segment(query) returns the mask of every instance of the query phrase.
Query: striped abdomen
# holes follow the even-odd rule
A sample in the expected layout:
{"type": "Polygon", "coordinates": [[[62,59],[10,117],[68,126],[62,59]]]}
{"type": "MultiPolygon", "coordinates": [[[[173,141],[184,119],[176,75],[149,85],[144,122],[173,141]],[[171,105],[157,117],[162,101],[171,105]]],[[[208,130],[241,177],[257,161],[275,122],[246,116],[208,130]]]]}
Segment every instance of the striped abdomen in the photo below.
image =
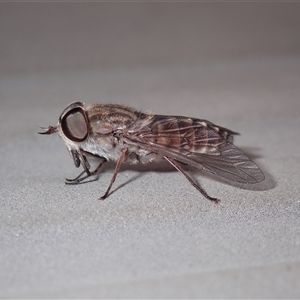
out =
{"type": "Polygon", "coordinates": [[[217,126],[210,122],[193,118],[155,115],[150,125],[151,130],[140,135],[144,140],[162,146],[180,149],[184,152],[184,150],[201,153],[212,152],[223,143],[225,144],[228,141],[232,142],[232,135],[235,133],[222,127],[217,126]]]}

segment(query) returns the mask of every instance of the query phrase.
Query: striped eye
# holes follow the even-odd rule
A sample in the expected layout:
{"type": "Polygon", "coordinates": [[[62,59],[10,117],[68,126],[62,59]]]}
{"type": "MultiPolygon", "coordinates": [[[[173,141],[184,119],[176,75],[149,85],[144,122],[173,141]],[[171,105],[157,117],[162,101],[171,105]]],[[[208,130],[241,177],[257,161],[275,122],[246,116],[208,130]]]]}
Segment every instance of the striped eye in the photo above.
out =
{"type": "Polygon", "coordinates": [[[87,117],[84,110],[82,106],[78,106],[72,108],[68,111],[63,114],[60,120],[61,124],[62,131],[67,138],[75,142],[80,142],[84,141],[87,137],[88,133],[88,129],[89,127],[87,117]]]}

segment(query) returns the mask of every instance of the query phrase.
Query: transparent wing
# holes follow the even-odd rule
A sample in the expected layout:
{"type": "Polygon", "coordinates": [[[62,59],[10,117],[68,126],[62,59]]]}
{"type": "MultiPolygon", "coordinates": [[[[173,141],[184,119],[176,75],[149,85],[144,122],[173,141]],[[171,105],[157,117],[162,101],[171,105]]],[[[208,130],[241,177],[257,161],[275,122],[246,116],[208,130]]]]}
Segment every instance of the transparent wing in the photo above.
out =
{"type": "Polygon", "coordinates": [[[227,142],[220,150],[219,148],[220,154],[213,156],[206,154],[198,154],[192,153],[188,155],[189,159],[201,165],[200,169],[201,168],[208,173],[238,182],[251,184],[255,183],[260,182],[264,179],[264,175],[257,165],[252,161],[239,149],[231,143],[227,142]]]}
{"type": "Polygon", "coordinates": [[[195,167],[217,176],[237,182],[250,184],[259,182],[264,179],[264,175],[257,165],[252,161],[239,149],[233,143],[233,136],[235,133],[225,128],[213,124],[207,121],[203,120],[181,117],[175,117],[155,116],[153,122],[145,128],[139,132],[135,131],[130,132],[126,135],[127,139],[126,143],[131,143],[155,153],[195,167]]]}

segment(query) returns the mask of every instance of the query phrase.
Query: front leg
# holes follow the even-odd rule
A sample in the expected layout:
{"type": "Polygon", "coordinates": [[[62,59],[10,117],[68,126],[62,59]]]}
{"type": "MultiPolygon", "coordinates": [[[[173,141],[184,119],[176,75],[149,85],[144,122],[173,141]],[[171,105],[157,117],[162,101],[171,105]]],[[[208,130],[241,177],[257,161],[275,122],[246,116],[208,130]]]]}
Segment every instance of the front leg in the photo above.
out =
{"type": "Polygon", "coordinates": [[[76,178],[72,179],[70,179],[66,178],[65,183],[66,184],[70,185],[74,185],[78,184],[91,176],[98,175],[102,166],[106,161],[106,159],[103,159],[95,170],[91,172],[86,172],[86,170],[82,171],[76,178]],[[82,175],[87,174],[84,176],[82,175]]]}

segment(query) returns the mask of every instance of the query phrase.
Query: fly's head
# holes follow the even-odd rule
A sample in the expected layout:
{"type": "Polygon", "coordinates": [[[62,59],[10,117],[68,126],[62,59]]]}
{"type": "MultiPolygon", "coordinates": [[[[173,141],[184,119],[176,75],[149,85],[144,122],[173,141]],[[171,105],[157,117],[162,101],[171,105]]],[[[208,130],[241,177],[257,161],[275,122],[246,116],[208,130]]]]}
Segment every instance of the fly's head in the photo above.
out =
{"type": "Polygon", "coordinates": [[[81,162],[84,168],[86,160],[82,154],[80,148],[80,144],[86,141],[88,137],[90,131],[90,127],[88,117],[86,111],[82,102],[75,102],[68,105],[62,113],[56,126],[50,126],[43,132],[39,132],[39,134],[44,134],[49,135],[58,132],[63,139],[71,156],[73,159],[76,167],[79,167],[81,162]]]}

